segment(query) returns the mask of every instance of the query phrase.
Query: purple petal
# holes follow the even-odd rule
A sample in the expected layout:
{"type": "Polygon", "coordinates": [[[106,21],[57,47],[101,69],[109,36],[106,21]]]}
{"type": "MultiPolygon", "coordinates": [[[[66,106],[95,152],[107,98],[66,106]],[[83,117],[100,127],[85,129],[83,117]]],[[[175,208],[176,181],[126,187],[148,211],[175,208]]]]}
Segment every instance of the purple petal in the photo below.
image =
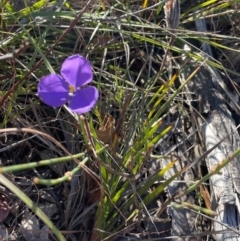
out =
{"type": "Polygon", "coordinates": [[[73,96],[69,106],[69,110],[70,109],[74,112],[81,114],[88,112],[93,108],[96,103],[98,99],[99,94],[97,89],[95,87],[91,86],[92,87],[87,87],[83,89],[77,91],[75,96],[73,96]]]}
{"type": "Polygon", "coordinates": [[[69,87],[65,80],[60,76],[56,74],[51,74],[46,76],[41,79],[38,85],[38,95],[44,103],[53,107],[58,107],[63,105],[70,99],[69,92],[69,87]]]}
{"type": "Polygon", "coordinates": [[[69,57],[63,62],[61,69],[61,74],[66,81],[76,89],[92,81],[93,75],[91,67],[91,65],[88,60],[83,57],[83,56],[78,55],[74,55],[69,57]]]}

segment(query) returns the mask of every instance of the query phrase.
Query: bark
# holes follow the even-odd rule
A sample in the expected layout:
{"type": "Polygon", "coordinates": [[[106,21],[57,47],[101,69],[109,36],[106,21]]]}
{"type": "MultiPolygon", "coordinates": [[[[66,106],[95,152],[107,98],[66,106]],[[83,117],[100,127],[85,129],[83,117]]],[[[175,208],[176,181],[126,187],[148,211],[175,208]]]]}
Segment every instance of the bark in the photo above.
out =
{"type": "MultiPolygon", "coordinates": [[[[240,140],[235,123],[233,119],[226,103],[226,95],[224,89],[224,83],[216,69],[206,64],[201,69],[194,77],[192,81],[189,85],[189,90],[200,96],[200,113],[207,117],[204,119],[205,124],[202,130],[206,150],[210,150],[209,149],[227,136],[227,138],[213,151],[209,154],[206,161],[209,173],[220,162],[240,146],[240,140]]],[[[239,175],[240,171],[240,159],[238,157],[220,171],[222,172],[213,176],[212,176],[210,180],[212,200],[212,207],[218,214],[215,218],[216,222],[213,223],[213,231],[226,230],[224,233],[215,235],[218,241],[229,240],[233,241],[240,240],[240,237],[238,229],[240,217],[239,214],[239,205],[240,183],[239,175]],[[232,230],[230,230],[227,226],[232,227],[232,230]],[[236,232],[232,232],[235,228],[236,232]]],[[[202,32],[206,31],[206,28],[204,20],[196,20],[196,26],[197,30],[202,32]]],[[[202,50],[206,53],[206,57],[212,55],[211,48],[205,43],[202,50]]]]}

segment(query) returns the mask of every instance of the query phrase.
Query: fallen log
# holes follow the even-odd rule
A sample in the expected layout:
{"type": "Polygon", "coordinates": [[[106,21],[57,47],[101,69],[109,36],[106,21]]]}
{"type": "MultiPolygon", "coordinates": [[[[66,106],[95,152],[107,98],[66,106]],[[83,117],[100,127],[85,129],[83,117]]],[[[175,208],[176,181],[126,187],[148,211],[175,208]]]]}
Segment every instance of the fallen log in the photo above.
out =
{"type": "MultiPolygon", "coordinates": [[[[205,118],[199,118],[200,124],[204,124],[202,130],[206,151],[208,150],[220,141],[226,138],[219,146],[209,153],[206,160],[208,171],[211,172],[222,160],[226,158],[235,150],[240,147],[240,139],[235,122],[232,117],[230,110],[226,102],[226,95],[230,97],[225,87],[224,82],[216,69],[208,64],[204,64],[188,85],[189,89],[197,95],[201,101],[199,111],[205,118]]],[[[239,213],[240,175],[240,158],[237,158],[221,169],[221,173],[213,175],[210,179],[211,194],[212,202],[212,209],[216,211],[217,215],[215,218],[216,222],[213,222],[213,231],[225,231],[215,236],[218,241],[228,240],[235,241],[240,240],[239,229],[239,225],[240,217],[239,213]],[[231,231],[235,229],[235,233],[231,231]]],[[[211,47],[204,42],[201,55],[207,58],[212,58],[212,54],[211,47]]],[[[206,32],[206,27],[203,19],[198,19],[196,22],[196,29],[200,32],[206,32]]],[[[187,71],[191,71],[190,67],[187,71]]]]}

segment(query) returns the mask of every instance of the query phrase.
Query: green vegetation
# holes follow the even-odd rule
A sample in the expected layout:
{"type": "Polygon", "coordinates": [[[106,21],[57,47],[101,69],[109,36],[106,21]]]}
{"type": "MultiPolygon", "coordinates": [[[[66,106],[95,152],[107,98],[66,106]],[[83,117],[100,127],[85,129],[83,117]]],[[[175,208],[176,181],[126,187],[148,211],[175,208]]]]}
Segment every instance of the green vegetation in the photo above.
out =
{"type": "MultiPolygon", "coordinates": [[[[225,160],[210,173],[195,177],[183,194],[193,192],[197,195],[196,205],[172,202],[166,195],[165,189],[186,171],[186,166],[169,178],[165,178],[165,174],[175,166],[180,157],[174,152],[178,145],[176,133],[184,135],[184,150],[190,159],[195,157],[191,147],[199,138],[196,130],[190,126],[192,114],[189,104],[186,86],[200,69],[203,63],[214,66],[222,73],[233,78],[240,77],[237,67],[239,51],[232,43],[240,41],[237,23],[240,0],[218,1],[197,1],[193,5],[187,0],[181,1],[181,11],[180,26],[175,34],[165,27],[162,1],[141,0],[129,1],[102,0],[78,1],[74,0],[64,1],[25,1],[20,9],[10,1],[2,0],[0,4],[0,51],[0,153],[1,169],[0,182],[11,191],[11,205],[17,200],[22,200],[17,215],[9,214],[9,221],[19,216],[28,206],[47,226],[59,240],[72,240],[73,235],[78,240],[111,240],[120,235],[140,232],[143,220],[149,219],[155,225],[153,220],[157,211],[151,210],[151,205],[156,205],[161,199],[160,213],[165,213],[168,205],[178,209],[186,207],[210,216],[215,214],[204,202],[198,187],[231,161],[232,157],[225,160]],[[67,107],[53,108],[44,104],[37,96],[37,86],[40,79],[50,73],[59,73],[63,60],[74,54],[79,54],[87,58],[92,66],[94,76],[92,84],[99,90],[99,100],[92,111],[81,116],[70,112],[67,107]],[[42,196],[41,191],[49,193],[54,203],[58,202],[58,218],[46,216],[37,205],[50,201],[42,196]],[[196,53],[201,41],[210,44],[215,50],[216,59],[206,59],[196,53]],[[164,51],[168,48],[172,55],[172,68],[173,74],[170,78],[166,67],[159,73],[164,51]],[[208,34],[196,32],[194,25],[195,18],[206,17],[209,30],[208,34]],[[195,68],[185,80],[180,77],[189,66],[195,68]],[[167,45],[173,33],[176,38],[172,46],[167,45]],[[193,48],[188,51],[182,47],[187,43],[193,48]],[[164,166],[160,165],[162,159],[170,161],[164,166]],[[182,124],[182,131],[178,128],[180,120],[182,124]],[[153,169],[154,162],[160,164],[153,169]],[[170,151],[173,142],[176,146],[170,151]],[[184,54],[185,60],[181,58],[184,54]]],[[[11,230],[18,232],[16,223],[11,226],[11,230]]],[[[235,150],[233,157],[239,154],[240,150],[235,150]]]]}

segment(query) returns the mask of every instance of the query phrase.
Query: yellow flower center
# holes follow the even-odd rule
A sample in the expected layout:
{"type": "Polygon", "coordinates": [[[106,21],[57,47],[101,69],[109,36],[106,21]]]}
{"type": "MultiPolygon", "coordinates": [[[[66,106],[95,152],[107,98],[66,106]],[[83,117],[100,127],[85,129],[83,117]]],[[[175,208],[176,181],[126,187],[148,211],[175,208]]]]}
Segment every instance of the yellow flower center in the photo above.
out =
{"type": "Polygon", "coordinates": [[[73,86],[69,85],[69,90],[70,94],[73,94],[75,92],[75,88],[73,86]]]}

